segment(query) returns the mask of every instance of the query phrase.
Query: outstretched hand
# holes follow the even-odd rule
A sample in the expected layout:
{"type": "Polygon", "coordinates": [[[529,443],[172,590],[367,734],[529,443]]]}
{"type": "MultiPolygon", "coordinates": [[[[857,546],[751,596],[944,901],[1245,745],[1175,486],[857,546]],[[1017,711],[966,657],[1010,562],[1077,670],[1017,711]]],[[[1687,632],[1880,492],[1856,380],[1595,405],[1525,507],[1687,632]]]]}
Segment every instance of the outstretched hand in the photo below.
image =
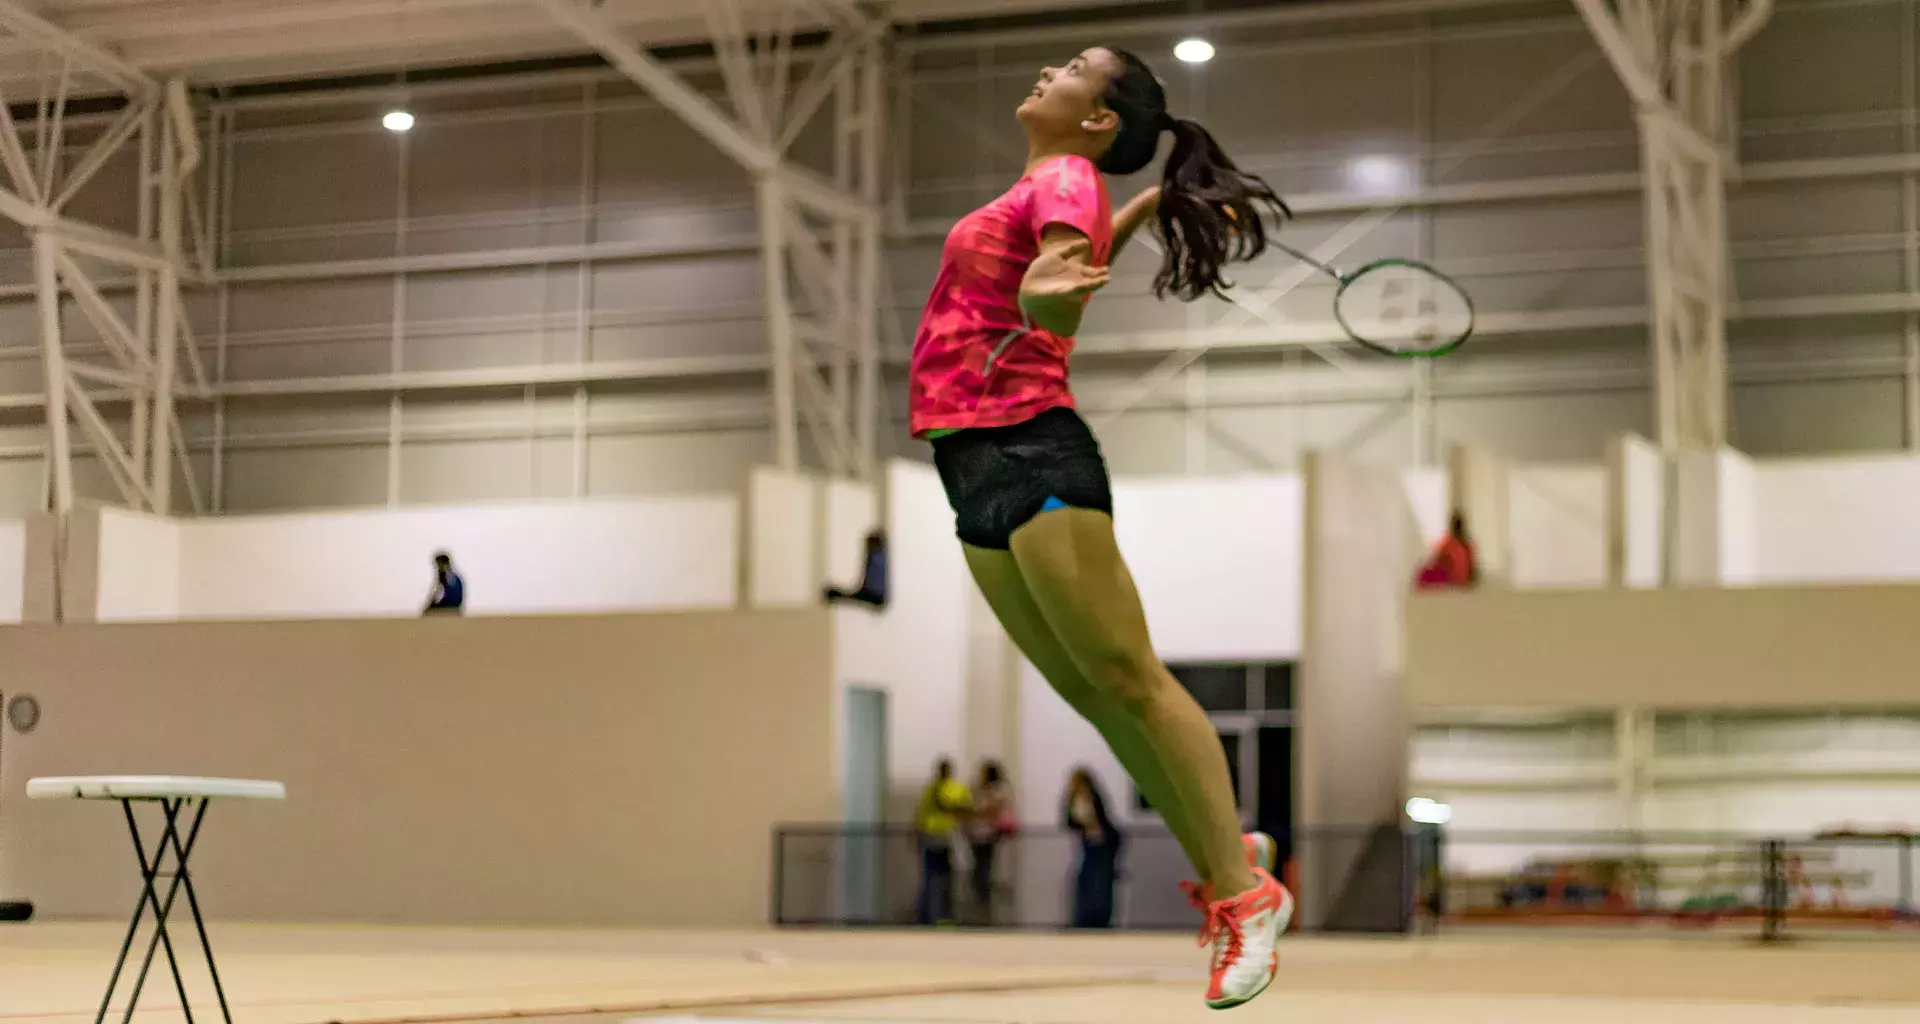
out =
{"type": "Polygon", "coordinates": [[[1088,295],[1109,283],[1111,274],[1109,267],[1092,265],[1092,245],[1083,237],[1070,244],[1044,250],[1030,264],[1022,291],[1025,296],[1033,298],[1053,298],[1088,295]]]}
{"type": "Polygon", "coordinates": [[[1021,309],[1033,324],[1062,337],[1071,337],[1076,333],[1089,295],[1109,283],[1110,272],[1107,266],[1095,264],[1092,244],[1084,234],[1060,225],[1050,225],[1043,234],[1039,253],[1029,265],[1021,283],[1019,298],[1021,309]]]}

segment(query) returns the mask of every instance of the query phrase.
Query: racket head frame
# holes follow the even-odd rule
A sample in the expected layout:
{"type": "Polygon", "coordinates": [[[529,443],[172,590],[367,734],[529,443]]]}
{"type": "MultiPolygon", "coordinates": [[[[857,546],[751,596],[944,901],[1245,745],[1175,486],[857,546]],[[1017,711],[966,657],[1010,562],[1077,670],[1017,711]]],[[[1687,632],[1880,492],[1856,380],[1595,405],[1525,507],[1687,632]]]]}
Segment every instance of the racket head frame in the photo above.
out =
{"type": "Polygon", "coordinates": [[[1449,354],[1467,343],[1473,337],[1476,320],[1476,311],[1471,295],[1451,277],[1426,262],[1409,258],[1389,257],[1369,262],[1350,273],[1335,273],[1341,283],[1334,294],[1333,309],[1336,321],[1350,339],[1374,351],[1397,358],[1408,359],[1435,358],[1449,354]],[[1350,287],[1370,272],[1391,267],[1407,268],[1432,277],[1459,296],[1465,307],[1467,319],[1465,329],[1441,344],[1419,349],[1395,348],[1367,338],[1355,329],[1345,314],[1341,300],[1350,287]]]}

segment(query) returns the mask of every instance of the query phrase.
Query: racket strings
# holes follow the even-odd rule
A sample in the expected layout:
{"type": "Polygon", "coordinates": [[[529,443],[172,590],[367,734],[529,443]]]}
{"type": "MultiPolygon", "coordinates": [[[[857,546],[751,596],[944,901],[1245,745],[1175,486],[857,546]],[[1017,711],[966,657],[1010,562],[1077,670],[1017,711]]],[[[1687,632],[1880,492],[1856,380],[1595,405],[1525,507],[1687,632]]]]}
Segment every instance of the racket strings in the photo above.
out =
{"type": "Polygon", "coordinates": [[[1450,348],[1464,341],[1472,331],[1474,318],[1471,302],[1462,289],[1430,267],[1411,261],[1389,260],[1367,265],[1345,279],[1335,298],[1336,318],[1357,341],[1395,353],[1417,355],[1450,348]]]}

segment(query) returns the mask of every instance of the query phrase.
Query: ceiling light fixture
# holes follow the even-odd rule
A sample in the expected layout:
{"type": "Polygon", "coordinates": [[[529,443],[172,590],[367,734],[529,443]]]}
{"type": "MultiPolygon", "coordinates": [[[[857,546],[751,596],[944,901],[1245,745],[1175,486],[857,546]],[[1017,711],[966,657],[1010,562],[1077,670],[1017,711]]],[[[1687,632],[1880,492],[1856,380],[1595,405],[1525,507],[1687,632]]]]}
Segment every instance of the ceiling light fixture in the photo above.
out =
{"type": "Polygon", "coordinates": [[[1215,54],[1215,47],[1207,40],[1195,37],[1182,40],[1174,47],[1174,56],[1180,61],[1191,64],[1200,64],[1211,60],[1215,54]]]}

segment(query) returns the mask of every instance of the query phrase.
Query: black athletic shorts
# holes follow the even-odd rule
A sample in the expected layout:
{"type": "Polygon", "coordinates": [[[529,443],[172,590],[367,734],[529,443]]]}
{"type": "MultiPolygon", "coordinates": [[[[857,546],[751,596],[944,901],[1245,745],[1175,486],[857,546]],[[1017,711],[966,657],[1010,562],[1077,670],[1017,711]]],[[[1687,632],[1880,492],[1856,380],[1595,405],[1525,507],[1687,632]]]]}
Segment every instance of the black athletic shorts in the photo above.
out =
{"type": "Polygon", "coordinates": [[[968,429],[933,439],[934,460],[956,520],[957,536],[966,544],[988,549],[1007,550],[1012,533],[1046,509],[1065,506],[1112,513],[1110,481],[1098,443],[1084,420],[1070,408],[1055,407],[1021,423],[1000,427],[968,429]]]}

